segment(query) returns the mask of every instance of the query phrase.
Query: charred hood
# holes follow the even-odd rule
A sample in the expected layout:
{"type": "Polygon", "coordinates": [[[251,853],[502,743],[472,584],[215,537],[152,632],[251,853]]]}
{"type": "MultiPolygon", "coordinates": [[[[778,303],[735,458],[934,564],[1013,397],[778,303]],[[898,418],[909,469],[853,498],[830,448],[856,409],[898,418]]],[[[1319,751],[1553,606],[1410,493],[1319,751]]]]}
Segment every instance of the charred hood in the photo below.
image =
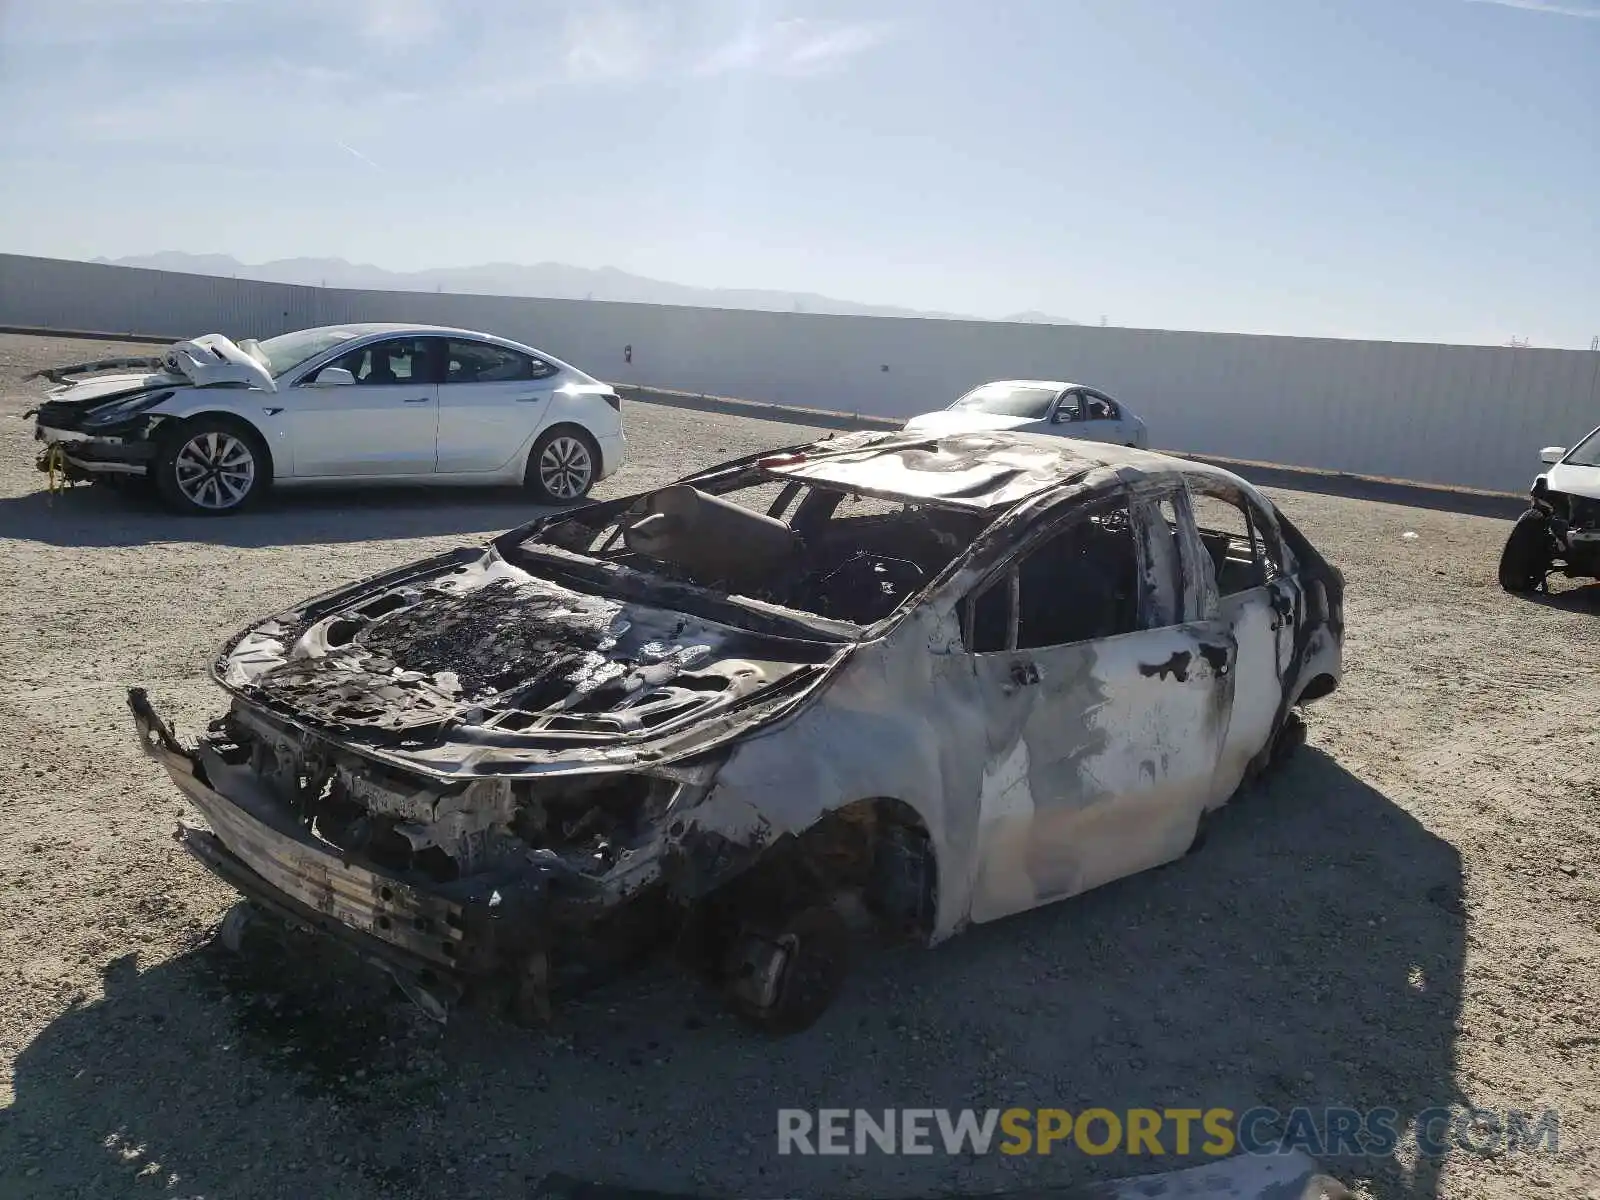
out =
{"type": "Polygon", "coordinates": [[[759,722],[809,689],[847,646],[751,631],[666,608],[574,590],[511,565],[491,553],[438,560],[332,594],[257,626],[234,641],[216,665],[219,681],[238,695],[314,731],[436,762],[428,770],[457,770],[466,757],[488,770],[498,751],[511,771],[534,770],[559,759],[659,758],[703,747],[759,722]],[[653,742],[655,750],[629,753],[653,742]],[[455,753],[429,754],[453,745],[455,753]]]}

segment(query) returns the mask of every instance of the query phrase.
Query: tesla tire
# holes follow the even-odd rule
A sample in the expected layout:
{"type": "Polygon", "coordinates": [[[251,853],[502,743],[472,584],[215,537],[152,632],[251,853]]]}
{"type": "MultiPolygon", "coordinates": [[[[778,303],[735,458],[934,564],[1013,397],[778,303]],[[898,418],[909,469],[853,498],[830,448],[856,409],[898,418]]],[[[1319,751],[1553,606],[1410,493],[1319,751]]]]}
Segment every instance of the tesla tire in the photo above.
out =
{"type": "Polygon", "coordinates": [[[573,425],[561,425],[547,431],[538,438],[530,452],[525,474],[525,486],[540,503],[556,505],[572,504],[585,498],[599,476],[601,460],[598,446],[586,432],[573,425]]]}
{"type": "Polygon", "coordinates": [[[1499,582],[1504,590],[1515,593],[1532,592],[1543,584],[1552,562],[1551,537],[1547,520],[1543,512],[1531,507],[1518,518],[1504,546],[1498,569],[1499,582]]]}

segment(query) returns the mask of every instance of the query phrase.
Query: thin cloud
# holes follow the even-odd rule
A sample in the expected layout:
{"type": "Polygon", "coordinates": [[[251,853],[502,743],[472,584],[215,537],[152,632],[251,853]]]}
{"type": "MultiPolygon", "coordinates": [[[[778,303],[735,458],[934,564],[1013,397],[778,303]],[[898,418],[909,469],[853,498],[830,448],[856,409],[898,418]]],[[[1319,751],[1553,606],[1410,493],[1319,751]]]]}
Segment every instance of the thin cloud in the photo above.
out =
{"type": "Polygon", "coordinates": [[[744,71],[796,75],[811,74],[833,69],[887,41],[892,30],[888,24],[879,22],[827,22],[796,18],[753,27],[708,52],[697,65],[696,74],[713,75],[744,71]]]}
{"type": "Polygon", "coordinates": [[[404,49],[419,45],[434,37],[444,24],[442,11],[432,0],[367,0],[361,14],[360,28],[363,35],[372,41],[393,49],[404,49]]]}
{"type": "Polygon", "coordinates": [[[365,154],[344,142],[336,140],[335,144],[341,149],[358,160],[375,169],[382,170],[380,165],[365,154]]]}
{"type": "Polygon", "coordinates": [[[1561,2],[1554,0],[1468,0],[1472,3],[1488,4],[1542,13],[1587,19],[1600,19],[1600,4],[1561,2]]]}
{"type": "Polygon", "coordinates": [[[592,0],[569,10],[563,34],[563,58],[567,74],[576,79],[629,80],[643,77],[651,71],[667,32],[662,10],[612,3],[596,3],[592,0]]]}

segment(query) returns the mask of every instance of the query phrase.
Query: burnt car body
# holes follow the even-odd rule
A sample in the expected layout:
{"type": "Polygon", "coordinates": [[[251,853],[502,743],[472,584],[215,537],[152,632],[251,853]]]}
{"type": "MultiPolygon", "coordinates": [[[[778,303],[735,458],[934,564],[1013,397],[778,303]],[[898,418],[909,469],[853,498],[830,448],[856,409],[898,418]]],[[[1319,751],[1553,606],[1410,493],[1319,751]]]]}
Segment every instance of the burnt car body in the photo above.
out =
{"type": "Polygon", "coordinates": [[[1221,469],[1134,449],[999,431],[957,434],[860,433],[740,459],[659,490],[542,517],[479,547],[441,555],[306,602],[235,637],[214,666],[232,708],[193,749],[179,744],[139,690],[129,696],[144,741],[212,826],[179,830],[187,848],[261,907],[354,944],[438,1013],[463,989],[498,980],[523,1014],[543,1014],[549,995],[668,940],[721,983],[740,1012],[777,1029],[808,1024],[837,990],[843,954],[839,896],[923,943],[1182,857],[1204,819],[1302,730],[1295,707],[1331,693],[1341,676],[1343,578],[1253,486],[1221,469]]]}
{"type": "Polygon", "coordinates": [[[1536,477],[1530,491],[1530,507],[1517,519],[1503,549],[1498,571],[1501,587],[1510,592],[1527,592],[1545,589],[1548,576],[1554,572],[1577,578],[1600,578],[1600,428],[1595,429],[1570,449],[1558,446],[1543,448],[1540,456],[1550,469],[1536,477]]]}

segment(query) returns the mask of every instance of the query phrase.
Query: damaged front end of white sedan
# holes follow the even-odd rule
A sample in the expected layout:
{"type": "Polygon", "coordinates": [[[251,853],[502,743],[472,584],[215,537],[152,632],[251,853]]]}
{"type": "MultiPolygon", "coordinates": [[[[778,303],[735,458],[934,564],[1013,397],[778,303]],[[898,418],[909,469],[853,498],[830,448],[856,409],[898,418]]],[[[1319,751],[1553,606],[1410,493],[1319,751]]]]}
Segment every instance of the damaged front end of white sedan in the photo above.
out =
{"type": "Polygon", "coordinates": [[[308,602],[236,637],[214,669],[233,704],[195,747],[179,743],[139,689],[129,699],[143,740],[210,824],[180,829],[184,845],[262,913],[337,937],[387,970],[438,1017],[466,990],[492,990],[523,1020],[547,1016],[551,1000],[665,946],[716,983],[743,1017],[778,1032],[814,1022],[840,989],[852,913],[931,945],[965,927],[1069,896],[1179,857],[1195,844],[1203,819],[1301,734],[1296,707],[1332,692],[1341,676],[1342,576],[1248,483],[1215,468],[1130,449],[995,432],[933,437],[904,432],[855,434],[728,463],[661,490],[541,518],[491,543],[430,559],[308,602]]]}

